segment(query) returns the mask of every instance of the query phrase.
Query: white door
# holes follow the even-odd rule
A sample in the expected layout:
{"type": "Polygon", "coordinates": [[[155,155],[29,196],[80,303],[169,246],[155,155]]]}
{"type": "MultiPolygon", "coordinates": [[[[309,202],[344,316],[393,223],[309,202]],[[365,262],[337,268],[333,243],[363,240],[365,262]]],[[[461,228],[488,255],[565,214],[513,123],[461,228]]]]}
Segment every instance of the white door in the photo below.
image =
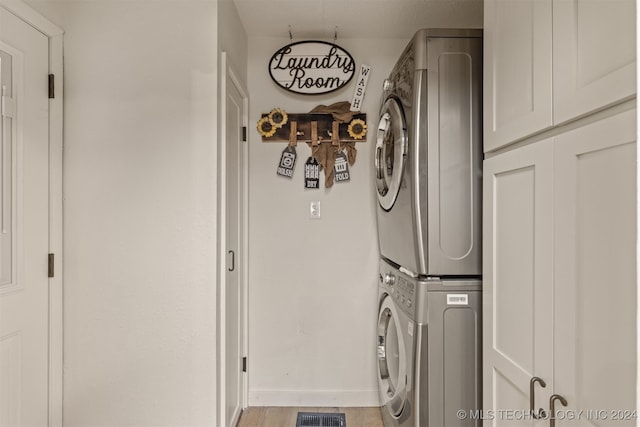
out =
{"type": "Polygon", "coordinates": [[[48,422],[48,362],[49,358],[48,283],[47,257],[49,240],[48,168],[48,133],[49,107],[47,78],[49,67],[49,38],[0,6],[0,56],[1,60],[3,101],[0,155],[0,426],[46,426],[48,422]]]}
{"type": "MultiPolygon", "coordinates": [[[[483,389],[484,409],[494,416],[484,426],[516,425],[500,415],[505,410],[530,410],[530,398],[533,393],[536,411],[547,406],[553,371],[553,338],[552,334],[553,280],[552,220],[553,210],[552,176],[553,172],[553,145],[550,139],[494,157],[484,162],[483,321],[483,389]],[[540,383],[535,383],[531,394],[532,379],[539,377],[547,386],[543,389],[540,383]]],[[[520,425],[536,424],[527,418],[520,425]]]]}
{"type": "Polygon", "coordinates": [[[237,422],[243,407],[244,385],[243,369],[244,343],[244,305],[243,278],[244,256],[243,249],[244,229],[243,225],[244,211],[244,145],[242,131],[245,113],[245,98],[231,72],[227,69],[225,104],[226,102],[225,168],[226,174],[225,195],[225,236],[226,246],[225,301],[225,373],[225,426],[234,426],[237,422]]]}

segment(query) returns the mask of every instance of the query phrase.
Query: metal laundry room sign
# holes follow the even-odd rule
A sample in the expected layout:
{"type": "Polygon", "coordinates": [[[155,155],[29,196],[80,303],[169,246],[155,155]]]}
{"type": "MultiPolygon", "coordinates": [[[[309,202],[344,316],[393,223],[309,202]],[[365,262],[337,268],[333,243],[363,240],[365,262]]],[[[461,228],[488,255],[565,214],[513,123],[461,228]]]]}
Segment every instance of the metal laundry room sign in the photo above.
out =
{"type": "Polygon", "coordinates": [[[269,63],[269,73],[274,82],[283,88],[294,93],[311,95],[328,93],[339,89],[348,84],[355,74],[355,63],[353,58],[347,51],[336,44],[322,41],[301,41],[284,46],[274,53],[269,63]]]}

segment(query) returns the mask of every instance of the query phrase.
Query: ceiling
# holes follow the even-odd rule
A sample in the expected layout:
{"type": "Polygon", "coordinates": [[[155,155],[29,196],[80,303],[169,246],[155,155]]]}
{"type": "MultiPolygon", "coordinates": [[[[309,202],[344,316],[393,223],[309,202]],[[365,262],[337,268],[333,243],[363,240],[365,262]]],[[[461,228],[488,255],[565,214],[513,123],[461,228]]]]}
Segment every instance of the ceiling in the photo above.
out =
{"type": "Polygon", "coordinates": [[[338,40],[348,38],[410,38],[419,28],[442,28],[451,27],[482,28],[483,0],[233,0],[248,37],[289,37],[290,30],[293,41],[308,39],[333,39],[336,32],[338,40]]]}

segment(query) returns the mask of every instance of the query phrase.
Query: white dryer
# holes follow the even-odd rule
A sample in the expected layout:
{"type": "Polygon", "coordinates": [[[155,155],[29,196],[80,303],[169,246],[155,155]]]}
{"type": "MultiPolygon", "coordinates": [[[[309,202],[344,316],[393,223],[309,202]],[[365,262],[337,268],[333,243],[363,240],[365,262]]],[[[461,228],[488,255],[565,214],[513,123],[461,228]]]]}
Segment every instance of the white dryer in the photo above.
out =
{"type": "Polygon", "coordinates": [[[375,178],[378,195],[378,231],[381,256],[421,276],[468,276],[481,274],[481,175],[482,155],[481,134],[482,30],[424,29],[416,34],[402,54],[385,83],[377,130],[375,157],[375,178]]]}
{"type": "Polygon", "coordinates": [[[379,305],[377,332],[377,347],[378,377],[382,416],[385,427],[479,427],[482,422],[469,416],[482,408],[481,379],[481,281],[472,279],[465,279],[444,281],[439,279],[417,279],[400,271],[394,266],[382,260],[380,266],[379,305]],[[463,417],[459,411],[464,411],[463,417]]]}

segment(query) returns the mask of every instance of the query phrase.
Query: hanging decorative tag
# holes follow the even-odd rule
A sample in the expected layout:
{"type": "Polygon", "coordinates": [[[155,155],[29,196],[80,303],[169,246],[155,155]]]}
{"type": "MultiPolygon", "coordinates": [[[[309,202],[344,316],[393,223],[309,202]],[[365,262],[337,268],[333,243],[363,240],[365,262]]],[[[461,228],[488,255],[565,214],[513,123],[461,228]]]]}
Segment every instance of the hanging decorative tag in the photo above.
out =
{"type": "Polygon", "coordinates": [[[319,172],[320,167],[318,161],[311,155],[305,164],[305,188],[310,189],[319,189],[319,172]]]}
{"type": "Polygon", "coordinates": [[[349,166],[348,165],[347,157],[344,152],[340,151],[341,152],[336,153],[334,168],[335,176],[335,182],[345,182],[350,180],[349,166]]]}
{"type": "Polygon", "coordinates": [[[288,146],[283,150],[277,171],[278,175],[290,178],[294,177],[293,176],[293,171],[295,164],[297,154],[294,146],[288,146]]]}

